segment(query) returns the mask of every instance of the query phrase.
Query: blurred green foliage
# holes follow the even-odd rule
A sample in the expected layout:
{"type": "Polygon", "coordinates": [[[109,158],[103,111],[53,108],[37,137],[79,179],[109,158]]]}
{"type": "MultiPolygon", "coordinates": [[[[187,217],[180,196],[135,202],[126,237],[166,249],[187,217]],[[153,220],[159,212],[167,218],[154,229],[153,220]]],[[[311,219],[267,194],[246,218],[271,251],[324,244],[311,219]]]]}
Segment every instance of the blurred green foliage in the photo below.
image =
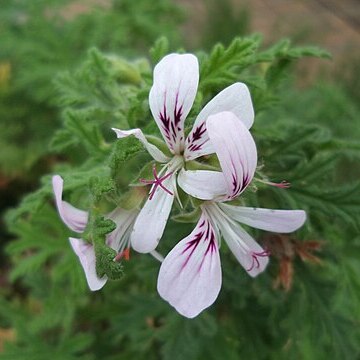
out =
{"type": "MultiPolygon", "coordinates": [[[[194,320],[184,319],[158,297],[155,285],[159,265],[153,258],[133,253],[131,261],[123,263],[124,275],[120,281],[108,283],[101,292],[91,293],[87,290],[81,268],[66,239],[70,233],[61,223],[53,206],[49,175],[44,178],[42,187],[35,193],[28,195],[20,206],[8,214],[8,225],[18,238],[6,248],[14,263],[9,278],[19,284],[21,292],[8,289],[0,311],[2,326],[15,329],[15,341],[7,343],[0,359],[135,359],[237,359],[245,357],[253,359],[324,359],[330,356],[335,359],[355,359],[359,352],[359,334],[354,330],[359,318],[359,266],[355,259],[359,249],[355,235],[359,229],[360,189],[357,182],[344,184],[338,175],[344,159],[359,158],[358,144],[347,139],[347,130],[337,134],[336,124],[330,126],[324,119],[336,115],[332,109],[348,109],[339,115],[354,122],[357,112],[356,105],[339,90],[338,94],[325,85],[310,91],[294,90],[287,76],[291,63],[304,56],[328,56],[322,50],[294,47],[285,40],[266,50],[259,50],[260,37],[236,38],[228,47],[216,46],[209,54],[199,53],[201,77],[197,98],[189,118],[191,122],[200,108],[221,89],[235,81],[242,81],[250,84],[257,115],[253,131],[263,166],[258,175],[275,180],[288,179],[292,184],[291,189],[285,190],[260,186],[247,192],[240,200],[252,206],[306,209],[309,216],[307,226],[285,242],[290,248],[295,241],[305,245],[309,240],[323,243],[322,265],[303,262],[299,256],[292,256],[293,286],[289,292],[273,288],[274,279],[281,277],[282,262],[288,258],[286,252],[276,250],[269,270],[256,280],[249,278],[224,246],[222,252],[224,278],[222,291],[215,305],[194,320]],[[344,98],[353,106],[344,106],[344,98]]],[[[140,126],[149,134],[159,134],[150,116],[147,99],[152,80],[152,66],[171,49],[163,38],[151,50],[152,64],[146,58],[130,61],[92,49],[78,70],[64,73],[56,79],[58,100],[63,107],[63,126],[54,134],[51,149],[66,156],[68,162],[58,162],[54,170],[64,177],[66,199],[84,209],[107,209],[110,203],[120,206],[126,196],[126,184],[135,179],[148,158],[136,142],[116,141],[109,128],[113,126],[122,128],[140,126]]],[[[192,225],[170,221],[159,251],[165,253],[191,229],[192,225]]],[[[303,251],[303,259],[314,260],[309,254],[303,251]]],[[[260,231],[254,231],[254,236],[261,237],[260,231]]]]}
{"type": "MultiPolygon", "coordinates": [[[[54,207],[49,175],[44,176],[37,191],[27,195],[19,206],[7,214],[7,225],[16,238],[5,249],[13,264],[0,290],[0,341],[4,330],[12,332],[0,356],[4,360],[139,359],[191,360],[214,359],[307,359],[312,360],[343,359],[356,360],[360,355],[360,281],[359,248],[360,207],[358,121],[360,112],[357,95],[347,77],[336,83],[317,83],[310,89],[298,89],[293,82],[293,63],[306,56],[327,57],[327,53],[317,48],[293,46],[288,40],[280,41],[270,48],[262,50],[260,35],[234,39],[228,46],[218,44],[208,52],[198,52],[201,75],[198,94],[187,124],[191,123],[204,104],[226,86],[238,80],[249,84],[257,116],[252,130],[258,147],[260,168],[257,175],[274,181],[289,180],[293,186],[286,190],[256,184],[239,199],[249,206],[305,209],[309,215],[306,227],[288,237],[253,230],[252,236],[272,247],[272,261],[267,271],[257,279],[249,278],[222,242],[223,287],[215,304],[193,320],[181,318],[155,291],[159,263],[150,256],[131,253],[131,261],[122,263],[124,274],[119,281],[111,281],[99,292],[90,294],[80,265],[67,240],[71,232],[62,223],[54,207]]],[[[152,67],[166,54],[177,49],[176,25],[159,20],[179,13],[167,2],[113,1],[113,6],[70,19],[46,16],[64,8],[54,1],[12,2],[2,9],[0,26],[8,40],[0,50],[0,78],[2,83],[0,110],[4,126],[0,139],[4,160],[2,172],[37,178],[39,172],[23,173],[49,151],[56,158],[42,170],[63,175],[65,199],[80,208],[105,213],[112,206],[123,206],[128,200],[128,184],[137,180],[149,158],[139,144],[131,139],[116,141],[110,127],[128,128],[141,127],[147,134],[160,135],[148,107],[148,94],[152,81],[152,67]],[[162,33],[168,33],[170,41],[160,37],[146,57],[140,57],[149,43],[162,33]],[[45,16],[23,16],[40,13],[45,16]]],[[[159,250],[164,254],[192,230],[193,225],[175,220],[188,221],[187,213],[176,207],[159,250]]]]}
{"type": "Polygon", "coordinates": [[[249,7],[242,3],[239,8],[235,8],[234,3],[230,0],[224,0],[220,2],[215,0],[204,0],[206,16],[205,26],[201,37],[199,40],[200,44],[199,45],[207,50],[211,49],[215,43],[220,42],[228,45],[233,39],[235,35],[240,36],[244,36],[248,34],[250,30],[251,17],[249,7]]]}
{"type": "Polygon", "coordinates": [[[52,82],[60,71],[74,69],[83,58],[89,47],[94,46],[109,53],[115,52],[124,56],[132,57],[145,54],[148,48],[161,34],[166,33],[172,43],[177,43],[180,39],[175,27],[182,22],[183,14],[179,7],[168,0],[161,0],[151,3],[146,0],[107,0],[103,1],[41,0],[32,1],[22,0],[10,0],[1,3],[0,22],[1,43],[0,52],[0,144],[2,150],[0,154],[0,173],[8,177],[36,177],[47,163],[36,167],[36,163],[48,153],[48,143],[55,129],[59,127],[60,123],[56,107],[57,95],[52,82]]]}

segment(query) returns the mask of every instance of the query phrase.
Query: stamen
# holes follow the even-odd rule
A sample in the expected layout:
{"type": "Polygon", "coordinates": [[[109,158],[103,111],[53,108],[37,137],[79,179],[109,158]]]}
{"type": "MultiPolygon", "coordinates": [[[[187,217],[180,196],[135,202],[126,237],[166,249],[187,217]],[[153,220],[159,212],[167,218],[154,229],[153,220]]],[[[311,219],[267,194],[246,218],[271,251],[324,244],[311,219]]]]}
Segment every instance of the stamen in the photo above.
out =
{"type": "Polygon", "coordinates": [[[127,262],[130,258],[130,248],[127,248],[121,252],[119,252],[113,260],[115,262],[117,262],[120,261],[123,257],[127,262]]]}
{"type": "Polygon", "coordinates": [[[279,188],[287,188],[291,187],[291,183],[290,183],[285,180],[284,180],[279,183],[272,182],[263,180],[261,179],[256,179],[259,181],[267,185],[273,186],[279,188]]]}
{"type": "Polygon", "coordinates": [[[153,169],[154,180],[140,179],[138,180],[141,182],[147,185],[153,185],[153,188],[150,193],[149,200],[151,200],[155,194],[156,191],[159,186],[166,192],[171,195],[174,195],[170,190],[165,187],[162,183],[167,179],[173,174],[173,172],[169,172],[169,173],[159,178],[156,169],[156,164],[155,166],[154,164],[153,169]]]}
{"type": "Polygon", "coordinates": [[[288,188],[292,185],[290,183],[284,180],[279,183],[269,182],[268,185],[274,186],[280,188],[288,188]]]}
{"type": "Polygon", "coordinates": [[[260,267],[260,263],[257,257],[266,257],[270,256],[270,251],[267,249],[263,250],[265,251],[259,252],[253,252],[251,253],[252,259],[252,263],[249,269],[246,269],[248,272],[252,270],[256,267],[257,269],[260,267]]]}

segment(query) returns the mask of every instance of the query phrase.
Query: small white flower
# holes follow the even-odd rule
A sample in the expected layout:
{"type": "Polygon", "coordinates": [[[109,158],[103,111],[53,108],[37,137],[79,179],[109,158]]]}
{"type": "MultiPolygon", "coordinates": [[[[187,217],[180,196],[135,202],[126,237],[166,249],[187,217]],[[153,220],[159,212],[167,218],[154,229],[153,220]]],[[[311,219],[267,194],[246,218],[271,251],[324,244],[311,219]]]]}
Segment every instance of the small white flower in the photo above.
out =
{"type": "Polygon", "coordinates": [[[244,191],[251,181],[254,175],[257,163],[257,154],[255,142],[246,127],[230,111],[210,116],[207,121],[207,131],[219,160],[222,172],[206,171],[189,171],[181,170],[178,180],[180,186],[191,195],[204,200],[208,200],[201,205],[202,215],[193,232],[177,244],[166,257],[161,266],[157,285],[159,294],[174,307],[181,314],[192,319],[215,301],[221,288],[221,268],[219,250],[220,233],[226,242],[229,248],[250,276],[255,277],[265,269],[268,263],[269,252],[260,246],[239,224],[240,223],[263,230],[284,233],[292,232],[302,226],[306,218],[305,212],[301,210],[275,210],[234,206],[223,203],[235,198],[244,191]]]}
{"type": "MultiPolygon", "coordinates": [[[[118,252],[114,260],[119,260],[122,258],[128,260],[130,252],[130,234],[137,215],[139,211],[128,211],[117,208],[105,216],[115,222],[116,228],[106,236],[106,245],[118,252]]],[[[88,212],[76,208],[67,202],[62,200],[63,184],[63,180],[58,174],[52,177],[52,183],[55,200],[58,212],[62,220],[69,229],[80,234],[84,232],[87,225],[89,216],[88,212]]],[[[90,290],[95,291],[101,289],[107,281],[107,276],[100,278],[96,272],[96,259],[93,245],[81,239],[70,237],[69,241],[75,253],[78,257],[85,273],[86,279],[90,290]]]]}
{"type": "Polygon", "coordinates": [[[153,158],[158,162],[165,164],[159,174],[154,173],[155,180],[149,182],[152,186],[149,198],[144,205],[135,223],[131,239],[132,246],[137,251],[145,253],[155,249],[164,231],[176,193],[176,174],[184,166],[184,162],[196,159],[204,155],[212,154],[215,150],[212,145],[206,127],[206,121],[209,116],[224,111],[232,111],[248,129],[254,121],[254,113],[249,91],[246,85],[242,83],[236,83],[223,90],[204,107],[195,120],[193,127],[186,138],[184,131],[184,122],[192,107],[197,91],[199,79],[199,66],[196,56],[189,54],[171,54],[164,57],[156,66],[154,70],[154,81],[149,96],[149,103],[152,114],[170,151],[173,156],[170,158],[154,145],[148,142],[145,136],[140,129],[126,130],[112,129],[116,132],[118,139],[132,135],[141,141],[153,158]]]}

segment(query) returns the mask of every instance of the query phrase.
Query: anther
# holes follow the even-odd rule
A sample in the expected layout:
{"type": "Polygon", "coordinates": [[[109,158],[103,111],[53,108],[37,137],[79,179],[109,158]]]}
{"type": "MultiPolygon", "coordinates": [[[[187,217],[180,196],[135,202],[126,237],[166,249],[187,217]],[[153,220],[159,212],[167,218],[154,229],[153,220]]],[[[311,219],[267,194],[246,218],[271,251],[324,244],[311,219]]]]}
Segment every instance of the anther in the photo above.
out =
{"type": "Polygon", "coordinates": [[[127,248],[121,252],[118,253],[113,260],[115,262],[119,262],[123,257],[127,262],[130,258],[130,248],[127,248]]]}

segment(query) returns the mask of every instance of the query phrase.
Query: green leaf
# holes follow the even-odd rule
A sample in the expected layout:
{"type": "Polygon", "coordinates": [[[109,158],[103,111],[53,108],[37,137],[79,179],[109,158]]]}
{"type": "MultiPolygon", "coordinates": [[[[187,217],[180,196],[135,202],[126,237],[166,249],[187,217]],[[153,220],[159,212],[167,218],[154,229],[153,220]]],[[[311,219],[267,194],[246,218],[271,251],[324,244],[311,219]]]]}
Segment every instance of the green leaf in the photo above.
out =
{"type": "Polygon", "coordinates": [[[168,39],[164,36],[163,36],[159,38],[158,38],[149,52],[152,60],[153,64],[157,64],[168,52],[169,54],[169,43],[168,39]]]}
{"type": "Polygon", "coordinates": [[[206,94],[217,89],[223,88],[235,81],[236,81],[242,69],[251,64],[254,60],[254,55],[260,43],[261,38],[258,36],[251,36],[253,37],[239,38],[235,38],[227,48],[220,44],[216,45],[209,56],[204,56],[201,61],[200,66],[200,79],[202,79],[199,86],[200,91],[206,94]]]}
{"type": "Polygon", "coordinates": [[[87,151],[91,154],[97,155],[101,156],[105,154],[108,150],[105,144],[104,139],[98,127],[91,123],[86,113],[81,112],[77,111],[77,112],[69,110],[65,112],[64,117],[65,118],[64,125],[70,134],[71,133],[73,138],[77,139],[77,142],[83,144],[87,151]]]}

